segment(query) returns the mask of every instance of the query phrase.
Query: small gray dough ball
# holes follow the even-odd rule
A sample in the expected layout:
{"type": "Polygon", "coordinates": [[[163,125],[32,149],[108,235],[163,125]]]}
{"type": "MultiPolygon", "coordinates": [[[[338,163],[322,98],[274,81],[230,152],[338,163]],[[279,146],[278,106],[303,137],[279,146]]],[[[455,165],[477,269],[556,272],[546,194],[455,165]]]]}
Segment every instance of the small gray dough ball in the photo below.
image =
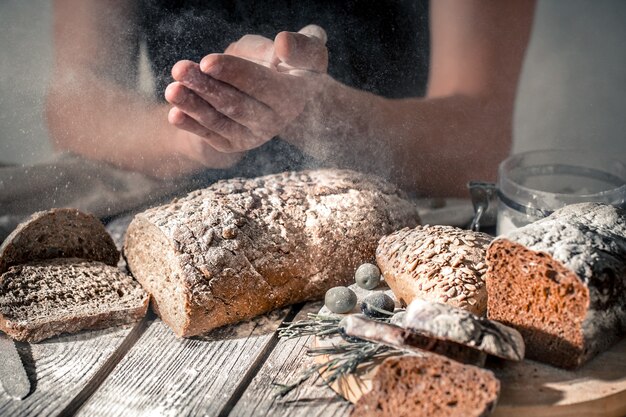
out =
{"type": "Polygon", "coordinates": [[[391,313],[393,313],[395,306],[395,304],[392,298],[383,292],[374,292],[363,299],[360,306],[362,312],[367,316],[373,318],[388,318],[393,314],[386,314],[380,311],[381,310],[391,313]]]}
{"type": "Polygon", "coordinates": [[[338,287],[334,287],[328,290],[325,295],[325,306],[332,312],[341,314],[349,312],[356,306],[357,300],[356,294],[350,289],[346,287],[340,286],[338,287]]]}
{"type": "Polygon", "coordinates": [[[358,267],[355,273],[355,281],[359,287],[370,290],[374,289],[380,284],[381,276],[380,270],[377,266],[370,263],[364,263],[358,267]]]}

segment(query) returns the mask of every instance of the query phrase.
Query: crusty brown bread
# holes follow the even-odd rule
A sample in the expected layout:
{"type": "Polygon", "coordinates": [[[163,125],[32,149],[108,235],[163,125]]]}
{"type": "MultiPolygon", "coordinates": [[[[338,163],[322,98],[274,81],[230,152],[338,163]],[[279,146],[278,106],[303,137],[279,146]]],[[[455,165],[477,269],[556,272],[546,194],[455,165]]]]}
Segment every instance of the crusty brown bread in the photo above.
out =
{"type": "Polygon", "coordinates": [[[525,345],[521,335],[517,330],[492,320],[476,316],[466,310],[445,304],[432,302],[416,298],[408,307],[404,316],[403,327],[426,336],[434,337],[470,347],[479,351],[508,360],[521,361],[525,354],[525,345]]]}
{"type": "Polygon", "coordinates": [[[608,205],[586,203],[564,207],[548,217],[498,238],[489,247],[487,257],[488,316],[518,329],[523,336],[527,347],[527,357],[561,367],[576,368],[623,337],[626,327],[626,211],[608,205]]]}
{"type": "Polygon", "coordinates": [[[472,347],[452,341],[444,335],[440,337],[417,332],[392,324],[376,320],[369,319],[359,314],[353,314],[345,317],[339,324],[342,334],[356,338],[374,342],[405,351],[422,353],[426,351],[438,353],[461,363],[484,366],[487,354],[472,347]]]}
{"type": "Polygon", "coordinates": [[[376,259],[386,282],[403,305],[407,305],[417,298],[443,303],[462,308],[481,316],[486,313],[487,301],[487,294],[483,276],[486,271],[485,252],[492,238],[484,233],[470,231],[450,226],[436,226],[418,226],[412,229],[407,228],[381,238],[376,253],[376,259]]]}
{"type": "Polygon", "coordinates": [[[75,257],[102,262],[109,265],[116,265],[120,256],[112,239],[101,222],[95,217],[75,209],[65,208],[56,208],[51,210],[34,213],[31,217],[19,225],[5,240],[0,247],[0,274],[6,271],[10,266],[38,260],[75,257]]]}
{"type": "Polygon", "coordinates": [[[377,242],[380,237],[402,227],[415,226],[418,220],[416,208],[403,198],[395,187],[377,178],[351,171],[329,170],[290,172],[251,179],[234,179],[221,181],[206,189],[193,192],[184,198],[137,215],[129,227],[125,240],[124,254],[131,272],[153,297],[155,307],[162,319],[180,336],[193,336],[217,327],[246,319],[288,304],[321,298],[328,288],[349,283],[358,264],[373,259],[377,242]]]}
{"type": "Polygon", "coordinates": [[[98,329],[137,321],[146,314],[149,298],[137,282],[116,267],[95,261],[90,261],[73,258],[40,261],[13,266],[0,277],[0,329],[16,340],[31,342],[36,342],[63,333],[73,333],[83,329],[98,329]]]}
{"type": "Polygon", "coordinates": [[[439,355],[431,353],[427,353],[422,356],[412,355],[388,358],[379,366],[372,383],[372,390],[361,397],[350,415],[354,417],[413,417],[417,416],[440,417],[481,417],[490,415],[496,405],[500,390],[500,383],[491,371],[468,365],[464,365],[439,355]]]}

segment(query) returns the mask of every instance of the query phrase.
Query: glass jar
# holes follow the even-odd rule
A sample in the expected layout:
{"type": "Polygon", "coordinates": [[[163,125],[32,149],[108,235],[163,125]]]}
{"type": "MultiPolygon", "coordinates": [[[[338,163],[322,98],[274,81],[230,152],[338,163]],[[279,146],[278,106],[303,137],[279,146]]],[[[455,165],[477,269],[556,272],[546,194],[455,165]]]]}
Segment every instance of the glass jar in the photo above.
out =
{"type": "Polygon", "coordinates": [[[497,188],[497,234],[504,233],[547,216],[557,209],[570,204],[585,202],[599,202],[626,207],[626,166],[621,162],[602,154],[586,151],[562,150],[539,150],[513,155],[502,162],[499,166],[497,188]]]}

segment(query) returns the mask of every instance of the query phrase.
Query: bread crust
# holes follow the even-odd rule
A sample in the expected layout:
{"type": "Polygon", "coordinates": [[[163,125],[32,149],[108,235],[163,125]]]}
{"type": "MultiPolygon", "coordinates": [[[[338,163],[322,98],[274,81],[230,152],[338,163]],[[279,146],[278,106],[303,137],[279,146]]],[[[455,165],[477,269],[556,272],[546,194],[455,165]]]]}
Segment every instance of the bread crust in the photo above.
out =
{"type": "Polygon", "coordinates": [[[329,170],[290,172],[251,179],[239,178],[221,181],[206,189],[193,192],[184,198],[137,215],[129,227],[124,248],[124,255],[133,274],[152,295],[160,315],[178,336],[193,336],[217,327],[250,318],[281,306],[322,297],[328,288],[349,283],[358,264],[373,259],[378,238],[397,229],[418,224],[416,207],[403,198],[397,188],[377,178],[351,171],[329,170]]]}

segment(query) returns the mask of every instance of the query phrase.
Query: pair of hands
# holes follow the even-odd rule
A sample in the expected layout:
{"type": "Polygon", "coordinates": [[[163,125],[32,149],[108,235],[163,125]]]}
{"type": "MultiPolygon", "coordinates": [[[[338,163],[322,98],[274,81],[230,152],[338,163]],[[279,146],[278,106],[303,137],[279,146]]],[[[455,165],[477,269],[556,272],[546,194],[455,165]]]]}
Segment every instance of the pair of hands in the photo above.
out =
{"type": "Polygon", "coordinates": [[[280,133],[302,113],[307,102],[315,97],[321,88],[321,77],[326,73],[328,62],[325,32],[318,26],[310,25],[297,32],[280,32],[273,41],[257,35],[247,35],[229,46],[223,54],[209,54],[198,63],[186,60],[177,62],[172,69],[173,82],[165,89],[165,99],[173,105],[168,114],[169,122],[180,129],[177,139],[180,151],[187,157],[208,166],[215,160],[215,151],[226,153],[239,153],[258,147],[280,133]]]}

